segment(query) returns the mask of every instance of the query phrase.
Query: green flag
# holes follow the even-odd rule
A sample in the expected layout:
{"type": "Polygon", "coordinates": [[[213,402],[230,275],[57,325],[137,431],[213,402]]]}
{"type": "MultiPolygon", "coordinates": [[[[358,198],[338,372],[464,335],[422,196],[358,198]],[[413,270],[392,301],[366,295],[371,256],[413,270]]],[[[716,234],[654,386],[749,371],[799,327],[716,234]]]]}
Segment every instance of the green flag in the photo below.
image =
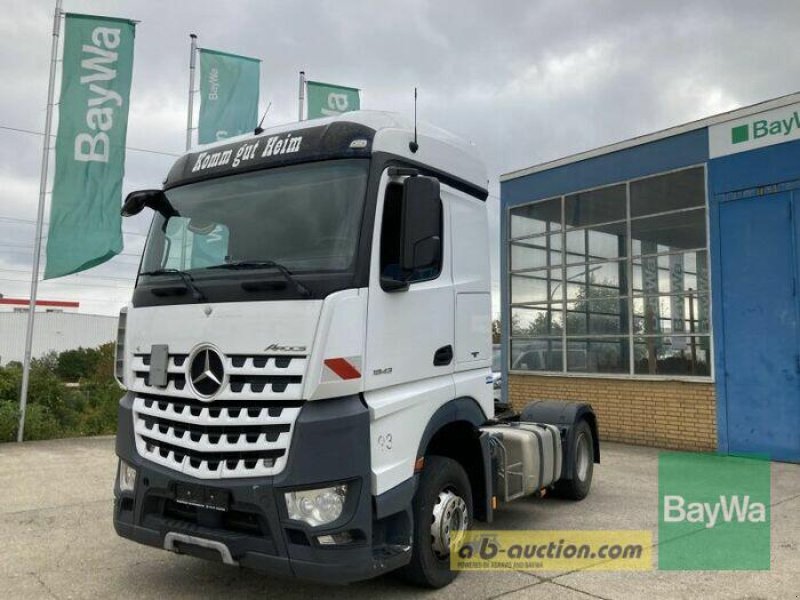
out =
{"type": "Polygon", "coordinates": [[[253,131],[257,127],[259,91],[260,60],[206,49],[200,49],[200,69],[201,73],[200,94],[201,100],[198,131],[198,143],[205,144],[253,131]]]}
{"type": "Polygon", "coordinates": [[[336,115],[360,109],[359,89],[355,88],[334,85],[312,81],[307,81],[307,93],[308,101],[307,118],[311,119],[336,115]]]}
{"type": "Polygon", "coordinates": [[[56,163],[47,246],[46,280],[88,269],[104,262],[120,252],[123,246],[120,210],[129,99],[132,72],[134,37],[134,22],[122,19],[74,14],[66,14],[63,67],[55,157],[56,163]]]}

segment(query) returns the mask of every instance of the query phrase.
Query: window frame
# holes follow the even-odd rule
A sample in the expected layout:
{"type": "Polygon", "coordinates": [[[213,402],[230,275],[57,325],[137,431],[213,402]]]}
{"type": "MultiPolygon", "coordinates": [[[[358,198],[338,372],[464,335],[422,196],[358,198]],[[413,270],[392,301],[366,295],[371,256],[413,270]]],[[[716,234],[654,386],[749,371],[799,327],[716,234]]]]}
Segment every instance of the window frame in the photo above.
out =
{"type": "MultiPolygon", "coordinates": [[[[506,366],[510,374],[645,380],[674,380],[704,383],[716,382],[714,358],[714,339],[711,261],[710,216],[708,196],[708,164],[704,162],[647,175],[565,193],[507,207],[504,215],[507,234],[504,241],[504,250],[506,259],[503,285],[505,294],[504,310],[509,319],[514,308],[531,308],[531,303],[513,303],[511,293],[511,275],[542,273],[560,268],[562,278],[555,284],[562,289],[559,295],[537,305],[558,304],[562,307],[564,322],[560,336],[538,336],[542,339],[558,339],[561,344],[562,358],[561,371],[512,369],[512,340],[534,340],[538,337],[513,335],[510,320],[506,329],[506,366]],[[638,259],[640,269],[643,258],[705,252],[706,289],[692,291],[698,302],[701,296],[707,296],[708,314],[708,333],[674,333],[676,337],[708,338],[708,375],[652,374],[636,373],[635,341],[647,334],[634,332],[634,301],[648,296],[641,290],[634,293],[634,264],[638,259]],[[624,261],[628,288],[619,297],[628,303],[627,333],[618,335],[568,335],[567,318],[569,300],[566,293],[567,282],[566,277],[567,269],[581,266],[585,267],[602,262],[624,261]],[[632,221],[699,210],[705,210],[705,247],[634,255],[632,233],[632,221]],[[702,169],[704,202],[693,206],[631,217],[631,183],[693,169],[702,169]],[[568,370],[568,340],[602,339],[626,337],[628,344],[628,373],[577,372],[568,370]],[[625,220],[587,226],[571,227],[566,224],[566,197],[621,185],[625,186],[625,220]],[[624,224],[626,256],[614,259],[590,260],[580,263],[567,263],[567,233],[613,224],[624,224]],[[512,211],[530,205],[559,199],[561,210],[561,222],[559,231],[512,237],[511,232],[512,211]],[[556,234],[561,236],[561,264],[551,264],[548,255],[547,266],[532,269],[512,269],[511,255],[513,242],[524,241],[556,234]]],[[[682,292],[678,295],[688,296],[689,292],[682,292]]]]}

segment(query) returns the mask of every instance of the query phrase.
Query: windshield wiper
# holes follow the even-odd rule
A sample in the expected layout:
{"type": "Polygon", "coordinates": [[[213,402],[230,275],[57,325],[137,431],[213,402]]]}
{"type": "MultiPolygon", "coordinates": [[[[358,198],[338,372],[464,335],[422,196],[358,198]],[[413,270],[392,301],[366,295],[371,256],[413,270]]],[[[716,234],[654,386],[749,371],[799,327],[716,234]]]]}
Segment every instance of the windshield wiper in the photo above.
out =
{"type": "Polygon", "coordinates": [[[312,292],[292,275],[291,271],[281,264],[270,260],[257,261],[249,260],[241,260],[208,267],[210,269],[228,269],[232,270],[241,269],[273,269],[278,271],[288,281],[293,284],[299,293],[306,298],[311,296],[312,292]]]}
{"type": "Polygon", "coordinates": [[[167,268],[143,272],[139,275],[150,276],[177,275],[192,293],[194,299],[199,302],[207,302],[207,298],[204,293],[194,282],[194,278],[188,273],[179,269],[167,268]]]}

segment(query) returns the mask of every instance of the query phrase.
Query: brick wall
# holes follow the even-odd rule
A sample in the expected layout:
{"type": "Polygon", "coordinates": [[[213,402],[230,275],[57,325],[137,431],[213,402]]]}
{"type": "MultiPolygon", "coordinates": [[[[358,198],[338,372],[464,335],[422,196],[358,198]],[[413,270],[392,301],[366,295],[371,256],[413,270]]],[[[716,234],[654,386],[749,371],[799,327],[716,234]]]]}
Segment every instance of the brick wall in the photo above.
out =
{"type": "Polygon", "coordinates": [[[641,445],[675,449],[713,451],[717,444],[715,392],[713,384],[692,382],[523,375],[510,375],[509,380],[509,399],[515,409],[520,410],[528,401],[538,399],[584,400],[590,402],[597,415],[601,440],[623,442],[641,445]]]}

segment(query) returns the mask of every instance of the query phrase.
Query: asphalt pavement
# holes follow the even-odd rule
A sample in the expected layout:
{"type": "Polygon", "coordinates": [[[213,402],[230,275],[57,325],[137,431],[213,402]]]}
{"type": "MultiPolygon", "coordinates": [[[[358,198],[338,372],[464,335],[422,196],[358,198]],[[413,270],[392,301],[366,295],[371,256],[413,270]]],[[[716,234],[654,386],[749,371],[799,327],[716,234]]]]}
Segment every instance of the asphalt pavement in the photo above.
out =
{"type": "MultiPolygon", "coordinates": [[[[388,599],[409,597],[481,599],[486,598],[593,599],[761,598],[800,599],[800,465],[772,464],[772,554],[770,571],[657,571],[632,572],[593,572],[582,570],[559,573],[517,572],[463,572],[450,587],[437,591],[415,589],[391,575],[347,586],[331,587],[278,578],[138,545],[116,536],[111,522],[113,477],[117,468],[112,437],[0,445],[0,598],[172,598],[265,598],[388,599]]],[[[651,529],[656,546],[658,518],[657,450],[617,444],[603,444],[602,464],[596,466],[593,490],[586,500],[576,503],[553,498],[520,500],[497,513],[496,529],[651,529]]]]}

